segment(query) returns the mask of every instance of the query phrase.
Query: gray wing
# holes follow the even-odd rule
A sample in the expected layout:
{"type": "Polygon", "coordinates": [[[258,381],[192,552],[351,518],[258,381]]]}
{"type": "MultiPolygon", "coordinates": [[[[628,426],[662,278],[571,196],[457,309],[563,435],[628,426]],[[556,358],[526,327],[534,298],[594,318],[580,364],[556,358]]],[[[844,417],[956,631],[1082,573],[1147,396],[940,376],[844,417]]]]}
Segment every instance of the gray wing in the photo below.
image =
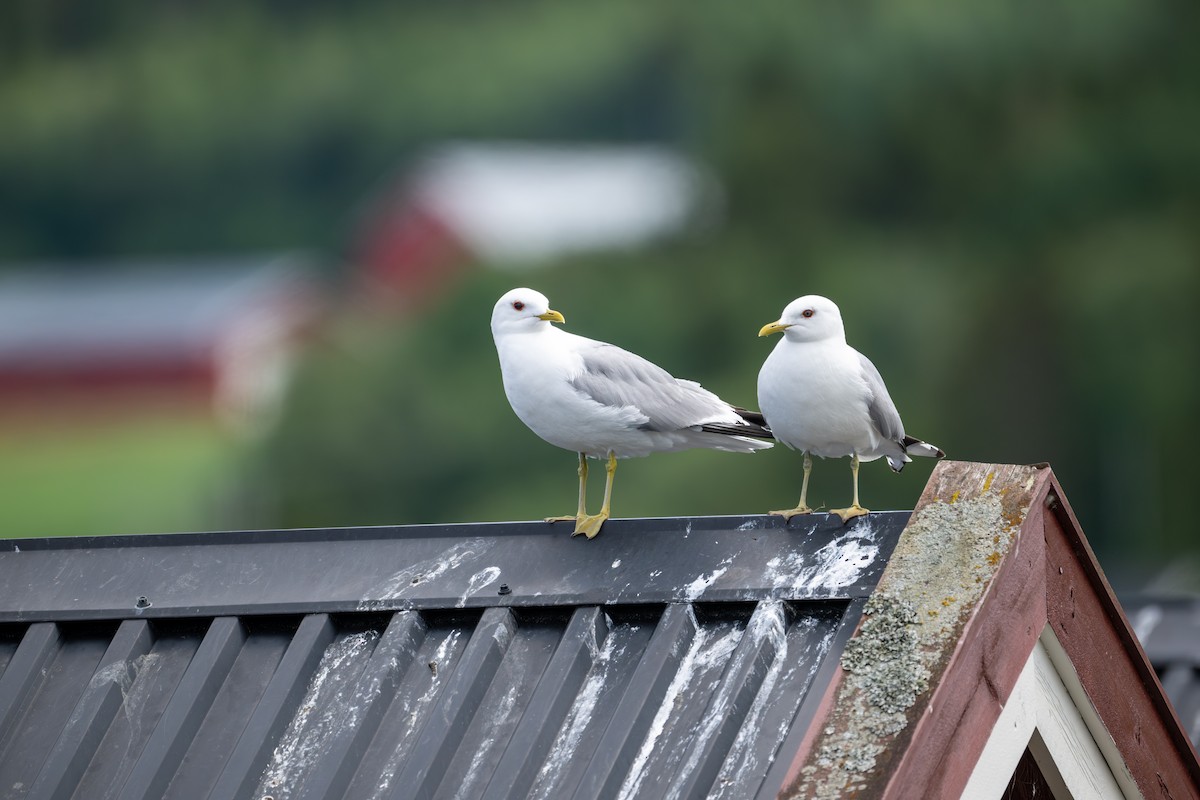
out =
{"type": "Polygon", "coordinates": [[[866,356],[858,353],[863,376],[871,395],[868,401],[868,410],[871,421],[877,427],[884,439],[895,442],[901,441],[905,436],[902,422],[898,411],[891,398],[880,374],[874,365],[866,356]]]}
{"type": "Polygon", "coordinates": [[[581,350],[584,371],[572,380],[573,387],[601,405],[612,407],[632,407],[648,419],[638,427],[645,430],[662,431],[678,430],[700,425],[727,417],[732,409],[716,396],[693,382],[678,380],[663,369],[643,358],[613,345],[597,342],[594,346],[581,350]]]}

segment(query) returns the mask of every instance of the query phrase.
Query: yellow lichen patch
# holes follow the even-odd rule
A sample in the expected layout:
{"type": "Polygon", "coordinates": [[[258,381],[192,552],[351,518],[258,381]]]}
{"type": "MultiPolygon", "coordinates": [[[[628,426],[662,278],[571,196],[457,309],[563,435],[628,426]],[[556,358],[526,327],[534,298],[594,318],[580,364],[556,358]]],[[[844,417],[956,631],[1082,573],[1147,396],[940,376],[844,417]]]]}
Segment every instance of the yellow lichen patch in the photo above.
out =
{"type": "Polygon", "coordinates": [[[835,702],[794,788],[795,796],[833,798],[878,794],[878,767],[903,752],[910,738],[904,734],[923,719],[931,706],[929,686],[943,674],[977,606],[1010,550],[1035,498],[1029,496],[1039,471],[1026,467],[993,467],[949,462],[939,466],[930,485],[936,485],[938,497],[925,496],[913,514],[864,613],[860,627],[841,659],[844,677],[835,702]]]}

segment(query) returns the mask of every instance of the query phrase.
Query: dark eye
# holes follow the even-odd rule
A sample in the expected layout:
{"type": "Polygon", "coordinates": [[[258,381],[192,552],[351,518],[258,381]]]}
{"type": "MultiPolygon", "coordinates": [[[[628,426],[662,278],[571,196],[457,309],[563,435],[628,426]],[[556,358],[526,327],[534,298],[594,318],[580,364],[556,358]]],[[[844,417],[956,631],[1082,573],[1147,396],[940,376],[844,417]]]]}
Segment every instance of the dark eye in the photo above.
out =
{"type": "Polygon", "coordinates": [[[812,309],[807,309],[802,312],[802,317],[806,318],[810,318],[814,316],[815,311],[812,309]]]}
{"type": "Polygon", "coordinates": [[[512,307],[518,311],[522,311],[526,305],[521,301],[516,301],[512,303],[512,307]]]}

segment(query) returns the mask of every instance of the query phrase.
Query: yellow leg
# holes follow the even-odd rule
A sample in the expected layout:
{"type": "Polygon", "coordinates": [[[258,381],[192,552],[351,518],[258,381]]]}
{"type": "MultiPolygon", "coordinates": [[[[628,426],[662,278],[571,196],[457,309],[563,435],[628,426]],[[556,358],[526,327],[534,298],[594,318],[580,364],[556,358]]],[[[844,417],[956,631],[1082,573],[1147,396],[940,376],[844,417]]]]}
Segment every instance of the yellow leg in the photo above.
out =
{"type": "Polygon", "coordinates": [[[799,515],[812,513],[813,509],[808,506],[806,500],[810,477],[812,469],[812,460],[810,455],[806,452],[804,455],[803,470],[804,468],[801,497],[796,508],[784,510],[775,510],[768,512],[772,515],[782,516],[787,520],[794,516],[799,515]]]}
{"type": "Polygon", "coordinates": [[[543,520],[547,522],[570,521],[577,521],[586,515],[585,501],[586,493],[586,485],[588,473],[588,468],[585,455],[579,452],[579,464],[577,472],[579,479],[579,484],[578,507],[577,514],[573,516],[560,516],[548,517],[543,520]]]}
{"type": "Polygon", "coordinates": [[[589,539],[594,538],[600,531],[602,525],[610,516],[611,495],[617,463],[616,455],[610,451],[606,466],[606,483],[603,503],[600,512],[594,515],[583,515],[577,520],[576,529],[573,535],[583,534],[589,539]]]}
{"type": "Polygon", "coordinates": [[[859,503],[858,480],[859,465],[860,463],[856,453],[852,457],[851,465],[853,480],[853,501],[850,507],[843,509],[834,509],[829,512],[835,514],[841,518],[844,524],[852,517],[865,515],[869,513],[869,509],[863,508],[859,503]]]}

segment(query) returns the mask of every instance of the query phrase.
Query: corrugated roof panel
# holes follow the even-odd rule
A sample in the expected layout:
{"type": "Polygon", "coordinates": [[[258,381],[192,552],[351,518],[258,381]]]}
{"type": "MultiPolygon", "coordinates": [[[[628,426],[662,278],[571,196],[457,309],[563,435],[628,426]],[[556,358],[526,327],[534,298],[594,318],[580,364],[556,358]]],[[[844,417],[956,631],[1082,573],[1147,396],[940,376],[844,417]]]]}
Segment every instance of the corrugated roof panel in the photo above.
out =
{"type": "MultiPolygon", "coordinates": [[[[267,626],[252,620],[243,627],[245,638],[226,674],[217,687],[207,708],[200,705],[197,710],[200,719],[189,745],[178,761],[179,766],[174,775],[166,774],[167,785],[160,793],[164,800],[184,800],[189,797],[206,796],[239,742],[235,732],[242,732],[247,726],[290,645],[299,623],[295,620],[271,620],[267,626]]],[[[164,776],[156,774],[154,783],[146,789],[154,789],[162,783],[164,776]]]]}
{"type": "MultiPolygon", "coordinates": [[[[220,782],[233,797],[474,798],[640,797],[752,797],[765,778],[837,633],[849,622],[835,609],[767,601],[757,604],[618,609],[581,608],[568,615],[494,608],[449,618],[402,611],[363,629],[361,620],[340,620],[308,670],[289,673],[290,699],[271,714],[269,691],[292,639],[284,630],[222,618],[182,627],[129,620],[116,629],[71,630],[43,622],[27,627],[26,651],[47,649],[45,676],[24,700],[20,721],[0,745],[0,784],[7,797],[34,797],[76,786],[63,797],[205,797],[220,782]],[[276,743],[250,769],[251,783],[218,779],[263,711],[281,721],[276,743]]],[[[5,683],[28,679],[6,669],[5,683]]]]}
{"type": "Polygon", "coordinates": [[[68,726],[68,722],[93,678],[98,675],[101,661],[112,640],[112,629],[81,631],[59,630],[56,625],[31,626],[3,678],[3,695],[19,686],[25,690],[23,695],[15,697],[11,710],[12,727],[6,727],[0,743],[4,748],[0,763],[0,787],[14,796],[23,796],[34,784],[49,753],[68,726]]]}
{"type": "MultiPolygon", "coordinates": [[[[405,558],[405,535],[352,539],[340,549],[333,538],[284,535],[274,546],[278,562],[302,565],[314,546],[325,559],[315,568],[343,575],[350,588],[312,583],[309,614],[279,614],[298,605],[295,593],[280,603],[279,578],[260,558],[266,541],[257,535],[126,540],[26,544],[0,563],[47,570],[56,562],[81,577],[69,590],[79,605],[61,610],[62,587],[42,592],[37,607],[1,608],[0,641],[0,797],[225,799],[394,798],[434,799],[774,797],[870,590],[862,576],[890,554],[905,517],[882,517],[856,535],[795,528],[672,528],[657,542],[637,526],[604,548],[574,540],[569,551],[543,527],[502,539],[530,563],[515,562],[500,544],[411,530],[414,555],[405,558]],[[682,538],[692,544],[663,566],[690,585],[650,593],[667,601],[648,602],[617,565],[644,544],[647,553],[682,538]],[[151,586],[160,603],[126,609],[127,620],[104,619],[112,559],[81,563],[109,544],[131,558],[127,587],[151,586]],[[209,559],[229,576],[255,575],[242,586],[217,586],[204,609],[181,602],[195,596],[195,566],[209,559]],[[419,604],[394,594],[349,604],[361,586],[418,586],[426,593],[419,604]],[[331,561],[340,554],[359,564],[368,546],[391,559],[364,578],[331,561]],[[520,592],[471,589],[489,568],[520,586],[520,592]],[[607,591],[617,602],[582,603],[607,591]],[[52,621],[13,620],[22,614],[52,621]]],[[[638,572],[655,572],[661,564],[637,560],[638,572]]]]}
{"type": "MultiPolygon", "coordinates": [[[[114,665],[115,700],[121,706],[97,727],[103,734],[80,779],[74,797],[98,800],[116,796],[118,789],[124,785],[134,767],[143,756],[143,751],[163,720],[163,713],[176,691],[182,688],[180,682],[202,643],[199,635],[173,632],[159,629],[149,650],[135,658],[135,673],[127,677],[123,663],[114,665]]],[[[93,683],[88,690],[97,688],[93,683]]]]}

